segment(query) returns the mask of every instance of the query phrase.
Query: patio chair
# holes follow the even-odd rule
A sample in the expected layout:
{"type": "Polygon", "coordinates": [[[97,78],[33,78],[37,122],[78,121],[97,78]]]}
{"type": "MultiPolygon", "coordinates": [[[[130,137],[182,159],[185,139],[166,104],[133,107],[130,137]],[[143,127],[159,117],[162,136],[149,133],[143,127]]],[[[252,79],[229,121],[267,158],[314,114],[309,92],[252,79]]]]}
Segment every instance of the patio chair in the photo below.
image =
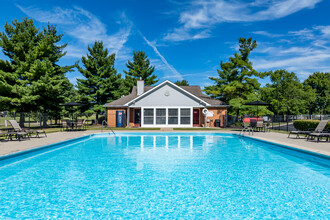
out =
{"type": "Polygon", "coordinates": [[[86,119],[78,119],[76,127],[77,129],[81,128],[79,129],[85,129],[85,125],[86,119]]]}
{"type": "Polygon", "coordinates": [[[22,132],[22,133],[26,132],[28,135],[30,139],[31,135],[35,133],[36,135],[36,137],[40,138],[39,134],[41,134],[41,133],[45,135],[45,137],[47,137],[46,132],[43,130],[38,130],[26,129],[22,129],[16,120],[8,120],[11,125],[13,128],[15,132],[22,132]]]}
{"type": "Polygon", "coordinates": [[[264,124],[263,120],[258,120],[256,123],[256,127],[259,131],[262,130],[264,131],[264,124]]]}
{"type": "Polygon", "coordinates": [[[258,122],[256,118],[250,118],[250,127],[254,130],[256,127],[257,129],[257,122],[258,122]]]}
{"type": "Polygon", "coordinates": [[[63,132],[66,128],[66,130],[71,130],[71,128],[70,121],[66,119],[62,119],[61,121],[62,125],[62,130],[63,132]]]}
{"type": "Polygon", "coordinates": [[[305,135],[305,139],[309,134],[314,133],[322,133],[329,121],[330,120],[321,120],[317,127],[313,130],[314,129],[310,129],[307,131],[290,131],[289,136],[288,134],[288,138],[289,138],[291,134],[296,134],[296,138],[300,138],[299,134],[305,135]]]}
{"type": "Polygon", "coordinates": [[[309,140],[311,140],[315,138],[317,138],[317,142],[324,137],[326,137],[326,142],[330,140],[330,133],[328,132],[326,133],[310,133],[307,138],[307,142],[309,140]]]}

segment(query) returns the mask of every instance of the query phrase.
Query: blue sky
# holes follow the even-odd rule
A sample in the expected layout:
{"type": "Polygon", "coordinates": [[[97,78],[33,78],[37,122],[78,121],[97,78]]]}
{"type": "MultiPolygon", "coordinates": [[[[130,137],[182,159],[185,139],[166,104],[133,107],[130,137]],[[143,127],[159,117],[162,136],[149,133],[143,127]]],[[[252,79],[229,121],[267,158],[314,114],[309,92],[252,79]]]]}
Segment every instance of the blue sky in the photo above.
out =
{"type": "MultiPolygon", "coordinates": [[[[121,74],[126,68],[127,60],[132,59],[133,50],[145,50],[155,68],[155,72],[159,77],[161,82],[167,79],[174,81],[184,79],[188,80],[191,85],[207,86],[213,83],[208,77],[217,76],[220,60],[225,62],[238,48],[238,37],[251,37],[257,41],[258,47],[250,55],[256,70],[261,71],[280,69],[286,69],[297,73],[302,81],[315,71],[329,72],[330,62],[330,1],[322,0],[201,0],[194,1],[178,0],[155,0],[77,1],[62,0],[52,1],[31,0],[29,1],[1,0],[0,17],[0,31],[3,31],[5,22],[11,22],[15,17],[19,20],[25,17],[32,17],[36,22],[36,26],[41,27],[49,23],[56,24],[60,33],[64,33],[63,43],[68,43],[67,54],[60,62],[64,65],[72,65],[87,53],[87,46],[92,44],[96,40],[102,40],[111,53],[116,53],[116,69],[121,74]]],[[[76,79],[83,77],[76,71],[66,74],[71,82],[75,83],[76,79]]],[[[0,54],[0,59],[5,59],[4,55],[0,54]]],[[[266,84],[268,78],[260,82],[266,84]]]]}

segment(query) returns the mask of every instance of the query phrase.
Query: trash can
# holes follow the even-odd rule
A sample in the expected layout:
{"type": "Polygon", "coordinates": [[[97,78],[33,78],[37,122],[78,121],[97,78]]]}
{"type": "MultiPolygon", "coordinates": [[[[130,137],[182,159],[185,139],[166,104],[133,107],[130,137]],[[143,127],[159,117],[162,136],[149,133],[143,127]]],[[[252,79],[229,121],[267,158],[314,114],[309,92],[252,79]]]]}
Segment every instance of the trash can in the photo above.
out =
{"type": "Polygon", "coordinates": [[[215,127],[220,127],[220,119],[216,119],[215,122],[215,127]]]}

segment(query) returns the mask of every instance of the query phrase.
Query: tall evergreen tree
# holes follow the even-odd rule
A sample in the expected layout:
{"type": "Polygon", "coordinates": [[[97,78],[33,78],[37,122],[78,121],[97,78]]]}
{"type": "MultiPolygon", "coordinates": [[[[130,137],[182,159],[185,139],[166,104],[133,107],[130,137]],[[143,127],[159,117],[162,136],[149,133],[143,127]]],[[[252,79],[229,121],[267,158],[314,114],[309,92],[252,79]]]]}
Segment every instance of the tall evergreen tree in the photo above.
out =
{"type": "Polygon", "coordinates": [[[146,86],[150,86],[158,82],[157,76],[153,74],[155,67],[151,65],[147,55],[142,51],[134,51],[133,54],[133,61],[129,61],[126,65],[128,69],[128,71],[124,71],[125,75],[125,85],[127,89],[127,92],[131,92],[130,91],[135,84],[136,86],[137,80],[141,78],[144,82],[146,86]]]}
{"type": "Polygon", "coordinates": [[[205,87],[204,91],[208,94],[214,97],[222,100],[228,103],[232,106],[231,111],[236,114],[236,120],[239,115],[244,103],[252,98],[252,99],[256,99],[255,93],[259,89],[260,85],[256,77],[262,77],[257,71],[253,69],[252,64],[249,59],[250,52],[254,50],[257,46],[256,40],[252,41],[252,38],[247,39],[245,38],[239,38],[239,53],[234,53],[234,56],[229,58],[229,61],[225,63],[221,61],[220,66],[222,70],[217,70],[220,77],[210,77],[210,79],[214,81],[215,85],[205,87]]]}
{"type": "Polygon", "coordinates": [[[327,73],[318,72],[316,72],[311,75],[304,81],[304,85],[312,87],[316,92],[316,98],[314,103],[311,103],[311,111],[315,113],[319,113],[323,110],[323,114],[330,114],[330,73],[326,72],[327,73]]]}
{"type": "Polygon", "coordinates": [[[58,45],[63,36],[62,34],[57,34],[55,26],[49,25],[41,30],[35,27],[33,20],[25,18],[21,23],[15,19],[11,24],[6,23],[4,32],[0,33],[0,45],[5,56],[7,56],[8,60],[0,60],[0,88],[1,86],[0,95],[5,103],[7,109],[14,110],[22,112],[39,111],[46,113],[56,114],[60,109],[58,104],[65,101],[68,92],[72,89],[72,85],[65,76],[65,73],[72,70],[73,66],[59,66],[58,61],[67,53],[63,51],[67,44],[58,45]]]}
{"type": "Polygon", "coordinates": [[[182,81],[177,80],[177,81],[173,83],[179,86],[189,86],[189,84],[187,80],[180,80],[182,81]]]}
{"type": "Polygon", "coordinates": [[[76,66],[85,79],[77,79],[77,85],[79,96],[80,101],[86,102],[90,103],[86,107],[90,108],[96,114],[96,118],[98,119],[98,115],[106,109],[102,106],[110,101],[118,99],[122,94],[123,84],[121,74],[117,74],[117,72],[114,66],[115,58],[115,54],[109,54],[108,49],[105,49],[102,41],[96,41],[92,47],[88,47],[89,54],[81,58],[84,68],[76,64],[76,66]]]}

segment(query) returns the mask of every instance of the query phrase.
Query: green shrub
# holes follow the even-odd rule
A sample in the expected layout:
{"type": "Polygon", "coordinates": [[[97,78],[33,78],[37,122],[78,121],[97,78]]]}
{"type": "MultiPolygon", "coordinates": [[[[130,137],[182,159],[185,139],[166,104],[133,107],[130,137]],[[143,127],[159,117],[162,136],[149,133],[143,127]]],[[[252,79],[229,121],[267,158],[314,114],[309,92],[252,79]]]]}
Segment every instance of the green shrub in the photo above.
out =
{"type": "MultiPolygon", "coordinates": [[[[295,128],[295,129],[303,131],[307,131],[309,129],[315,129],[319,123],[321,121],[319,120],[295,120],[293,123],[293,124],[295,128]]],[[[330,121],[329,121],[325,129],[328,130],[330,130],[330,121]]]]}

